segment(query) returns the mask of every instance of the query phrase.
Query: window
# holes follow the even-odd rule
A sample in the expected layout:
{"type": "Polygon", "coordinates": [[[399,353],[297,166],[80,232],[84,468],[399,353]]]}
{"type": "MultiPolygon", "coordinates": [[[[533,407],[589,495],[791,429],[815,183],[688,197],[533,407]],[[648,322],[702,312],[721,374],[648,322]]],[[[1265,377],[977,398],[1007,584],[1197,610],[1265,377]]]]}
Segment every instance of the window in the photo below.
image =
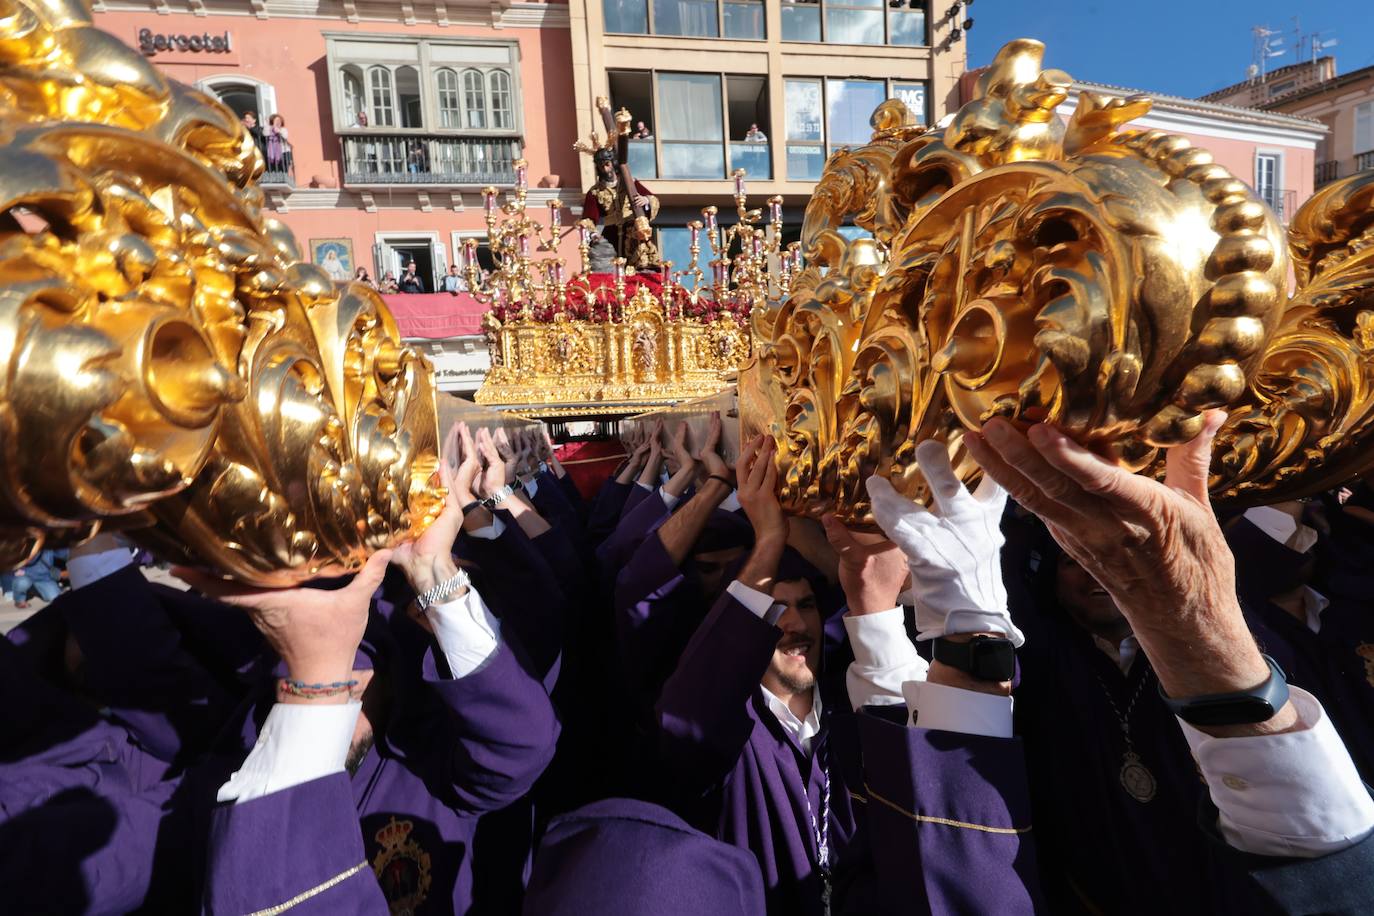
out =
{"type": "MultiPolygon", "coordinates": [[[[336,129],[346,132],[386,133],[400,131],[434,133],[469,132],[506,134],[491,150],[505,151],[509,135],[521,130],[517,42],[476,39],[409,39],[363,35],[327,35],[327,56],[336,129]]],[[[487,139],[461,148],[461,155],[471,159],[470,166],[479,167],[478,152],[487,151],[487,139]]]]}
{"type": "Polygon", "coordinates": [[[764,7],[762,0],[723,0],[723,34],[725,38],[761,40],[765,38],[764,7]]]}
{"type": "Polygon", "coordinates": [[[787,174],[789,180],[819,180],[825,159],[823,124],[822,84],[820,80],[786,79],[784,85],[787,174]]]}
{"type": "Polygon", "coordinates": [[[771,147],[767,133],[770,125],[766,76],[727,76],[726,81],[727,120],[729,135],[729,172],[742,168],[749,177],[772,178],[771,147]]]}
{"type": "Polygon", "coordinates": [[[365,113],[367,109],[362,80],[355,68],[346,68],[343,72],[343,87],[345,102],[345,125],[353,126],[359,123],[359,115],[365,113]]]}
{"type": "Polygon", "coordinates": [[[470,69],[463,72],[462,77],[464,96],[464,104],[467,115],[467,127],[475,129],[484,129],[487,125],[487,113],[485,83],[482,73],[474,69],[470,69]]]}
{"type": "Polygon", "coordinates": [[[645,34],[649,32],[647,9],[647,0],[603,0],[603,12],[606,31],[614,33],[645,34]]]}
{"type": "Polygon", "coordinates": [[[780,0],[783,40],[863,45],[923,46],[928,43],[924,0],[780,0]]]}
{"type": "Polygon", "coordinates": [[[719,37],[718,9],[716,0],[653,0],[653,34],[698,37],[719,37]]]}
{"type": "Polygon", "coordinates": [[[1277,184],[1278,167],[1279,157],[1273,154],[1256,154],[1256,189],[1259,195],[1267,201],[1271,200],[1277,184]]]}
{"type": "Polygon", "coordinates": [[[855,80],[827,79],[826,84],[826,116],[828,145],[831,150],[841,146],[857,147],[867,144],[872,136],[870,118],[875,108],[887,98],[886,88],[882,80],[855,80]]]}
{"type": "Polygon", "coordinates": [[[762,40],[765,36],[765,0],[601,0],[606,33],[639,34],[713,38],[722,36],[733,39],[762,40]]]}
{"type": "Polygon", "coordinates": [[[721,76],[713,74],[664,74],[657,77],[657,120],[663,178],[725,178],[725,165],[722,145],[723,131],[721,76]]]}
{"type": "Polygon", "coordinates": [[[892,87],[892,97],[901,100],[916,118],[916,124],[927,125],[926,84],[921,82],[893,82],[892,87]]]}
{"type": "Polygon", "coordinates": [[[369,69],[368,76],[371,99],[371,124],[375,126],[394,126],[394,103],[392,95],[392,74],[387,68],[378,66],[369,69]]]}
{"type": "Polygon", "coordinates": [[[1354,151],[1356,155],[1374,150],[1374,102],[1366,102],[1355,107],[1355,126],[1354,151]]]}
{"type": "Polygon", "coordinates": [[[855,147],[866,145],[873,135],[870,119],[873,112],[886,98],[899,98],[911,109],[919,124],[927,123],[927,92],[925,83],[855,79],[825,79],[788,78],[784,82],[787,176],[789,180],[815,181],[821,176],[827,153],[844,146],[855,147]]]}
{"type": "Polygon", "coordinates": [[[492,70],[488,75],[489,96],[491,101],[492,127],[500,129],[512,129],[514,125],[514,118],[512,106],[511,76],[505,70],[492,70]]]}
{"type": "Polygon", "coordinates": [[[436,86],[441,128],[457,129],[462,127],[461,99],[459,93],[457,74],[453,70],[445,68],[438,71],[436,78],[436,86]]]}
{"type": "Polygon", "coordinates": [[[419,72],[415,67],[403,66],[395,70],[395,85],[400,117],[400,127],[415,129],[423,128],[422,104],[420,90],[419,72]]]}

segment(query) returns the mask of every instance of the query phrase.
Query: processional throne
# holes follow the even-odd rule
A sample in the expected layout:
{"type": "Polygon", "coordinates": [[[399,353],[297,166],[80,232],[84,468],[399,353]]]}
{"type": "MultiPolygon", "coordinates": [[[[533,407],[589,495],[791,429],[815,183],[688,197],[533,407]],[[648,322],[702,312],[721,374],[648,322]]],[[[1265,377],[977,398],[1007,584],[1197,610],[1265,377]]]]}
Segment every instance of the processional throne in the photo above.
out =
{"type": "MultiPolygon", "coordinates": [[[[978,474],[961,449],[961,433],[995,414],[1021,421],[1047,420],[1145,474],[1158,471],[1161,449],[1190,438],[1209,406],[1231,410],[1213,461],[1213,493],[1222,500],[1257,503],[1318,491],[1374,467],[1374,172],[1326,185],[1296,214],[1287,233],[1247,186],[1181,137],[1126,127],[1150,102],[1083,95],[1066,125],[1054,112],[1068,94],[1068,76],[1041,68],[1042,46],[1024,39],[1004,48],[948,128],[922,130],[896,101],[880,107],[871,144],[832,155],[803,222],[804,267],[741,218],[741,252],[787,277],[713,264],[710,286],[668,269],[667,295],[634,288],[621,268],[610,278],[610,294],[582,300],[607,309],[601,365],[621,366],[635,386],[661,385],[673,360],[714,360],[716,386],[738,359],[741,424],[777,437],[788,510],[869,522],[863,479],[881,473],[914,498],[926,495],[912,453],[922,438],[946,440],[966,479],[978,474]],[[638,340],[689,326],[705,329],[681,345],[638,340]],[[873,237],[851,241],[837,230],[849,218],[873,237]],[[722,319],[736,337],[711,337],[710,325],[722,319]],[[689,313],[716,303],[710,323],[689,313]],[[673,286],[711,294],[680,298],[673,286]],[[746,304],[723,317],[721,302],[746,304]]],[[[84,0],[0,0],[0,563],[17,564],[42,543],[73,543],[102,527],[121,527],[155,547],[254,584],[281,585],[356,568],[368,554],[423,529],[440,505],[432,367],[402,341],[384,303],[366,286],[338,284],[304,261],[289,231],[262,212],[260,154],[224,106],[162,76],[140,55],[94,27],[84,0]]],[[[497,233],[510,249],[511,269],[485,288],[499,360],[491,380],[528,392],[572,389],[592,348],[560,264],[530,270],[530,229],[497,233]]],[[[489,203],[489,228],[525,222],[522,181],[516,205],[489,203]]]]}

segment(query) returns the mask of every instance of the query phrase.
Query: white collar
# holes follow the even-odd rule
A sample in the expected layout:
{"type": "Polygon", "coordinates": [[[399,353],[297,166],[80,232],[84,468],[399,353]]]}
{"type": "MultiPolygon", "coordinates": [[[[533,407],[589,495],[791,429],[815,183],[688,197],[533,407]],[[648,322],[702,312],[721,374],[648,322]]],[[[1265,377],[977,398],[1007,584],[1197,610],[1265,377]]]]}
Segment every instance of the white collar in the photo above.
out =
{"type": "Polygon", "coordinates": [[[804,721],[798,718],[786,704],[760,684],[765,702],[786,731],[796,739],[805,753],[810,754],[814,738],[819,733],[822,708],[818,685],[813,686],[813,701],[811,710],[804,721]]]}
{"type": "Polygon", "coordinates": [[[1316,634],[1321,631],[1321,614],[1330,604],[1330,600],[1319,592],[1309,586],[1304,586],[1302,594],[1303,605],[1305,613],[1305,621],[1309,629],[1316,634]]]}
{"type": "Polygon", "coordinates": [[[1092,635],[1093,644],[1116,663],[1123,674],[1127,674],[1139,650],[1139,642],[1132,633],[1126,637],[1119,645],[1114,646],[1108,641],[1096,635],[1092,635]]]}

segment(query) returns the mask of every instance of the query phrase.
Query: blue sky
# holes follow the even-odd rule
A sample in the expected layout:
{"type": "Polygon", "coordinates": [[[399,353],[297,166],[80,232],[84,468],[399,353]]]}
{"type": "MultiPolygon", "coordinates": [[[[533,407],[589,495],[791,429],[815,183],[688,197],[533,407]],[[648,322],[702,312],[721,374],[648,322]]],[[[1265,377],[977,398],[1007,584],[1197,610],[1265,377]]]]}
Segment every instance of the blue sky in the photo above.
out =
{"type": "Polygon", "coordinates": [[[1307,0],[1283,2],[1276,0],[1158,0],[1153,5],[1128,3],[1121,0],[976,0],[968,9],[976,24],[968,34],[970,68],[985,65],[1005,41],[1019,37],[1034,37],[1046,43],[1046,66],[1064,70],[1075,78],[1188,97],[1197,96],[1244,79],[1252,56],[1252,25],[1266,25],[1281,32],[1286,55],[1269,60],[1270,68],[1296,63],[1293,15],[1304,32],[1322,31],[1322,38],[1340,42],[1326,52],[1335,56],[1339,73],[1374,65],[1374,0],[1307,0]]]}

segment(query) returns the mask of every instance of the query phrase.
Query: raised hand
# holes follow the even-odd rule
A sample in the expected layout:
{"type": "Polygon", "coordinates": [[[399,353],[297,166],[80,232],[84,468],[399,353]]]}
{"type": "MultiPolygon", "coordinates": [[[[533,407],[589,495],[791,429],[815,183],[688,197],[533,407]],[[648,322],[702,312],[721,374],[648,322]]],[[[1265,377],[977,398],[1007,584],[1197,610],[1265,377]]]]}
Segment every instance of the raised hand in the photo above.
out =
{"type": "Polygon", "coordinates": [[[778,470],[774,460],[776,445],[772,437],[760,435],[756,437],[742,449],[736,464],[737,497],[754,529],[756,540],[775,538],[785,543],[788,531],[788,521],[781,508],[777,495],[778,470]]]}
{"type": "Polygon", "coordinates": [[[909,573],[907,560],[901,550],[883,535],[850,531],[830,513],[821,519],[827,539],[838,557],[838,577],[845,594],[849,613],[855,616],[889,610],[898,605],[898,598],[909,573]]]}
{"type": "Polygon", "coordinates": [[[471,482],[480,468],[473,451],[471,440],[463,441],[467,434],[466,425],[456,423],[450,428],[441,451],[440,480],[447,492],[442,512],[418,539],[401,544],[393,551],[392,562],[402,569],[415,593],[420,594],[456,574],[456,566],[452,557],[452,549],[464,520],[462,507],[472,501],[471,482]],[[460,473],[467,479],[460,484],[460,473]]]}
{"type": "MultiPolygon", "coordinates": [[[[308,683],[335,683],[349,680],[358,647],[365,631],[372,597],[381,582],[393,551],[386,550],[373,554],[348,585],[335,591],[303,587],[287,589],[259,589],[212,577],[194,569],[176,568],[173,573],[203,593],[246,610],[255,626],[286,664],[290,678],[308,683]]],[[[345,693],[312,702],[346,702],[350,696],[345,693]]],[[[282,702],[294,702],[295,698],[285,697],[282,702]]]]}
{"type": "Polygon", "coordinates": [[[696,457],[701,464],[706,477],[715,477],[722,478],[727,482],[733,480],[733,470],[720,454],[719,449],[722,432],[721,418],[719,411],[713,411],[709,422],[707,434],[696,457]]]}
{"type": "MultiPolygon", "coordinates": [[[[989,420],[981,434],[966,435],[967,448],[988,475],[999,482],[1024,507],[1042,519],[1060,546],[1107,590],[1128,620],[1168,694],[1177,698],[1250,689],[1266,681],[1270,673],[1245,623],[1236,596],[1234,562],[1210,504],[1207,488],[1212,442],[1225,419],[1223,411],[1208,411],[1203,430],[1194,440],[1168,450],[1164,482],[1132,473],[1081,447],[1052,426],[1036,425],[1025,435],[1003,419],[989,420]]],[[[1280,731],[1292,726],[1297,717],[1289,705],[1268,722],[1237,728],[1252,731],[1280,731]]]]}
{"type": "Polygon", "coordinates": [[[482,496],[488,498],[514,480],[513,467],[504,459],[491,433],[485,428],[479,428],[475,442],[477,450],[483,461],[483,470],[478,479],[478,486],[482,496]]]}
{"type": "Polygon", "coordinates": [[[945,445],[930,439],[917,445],[916,460],[933,494],[934,512],[900,495],[884,477],[871,477],[866,483],[876,521],[891,540],[904,551],[910,568],[919,639],[971,633],[1003,633],[1019,646],[1025,639],[1011,621],[1001,571],[1000,550],[1004,540],[999,526],[1007,495],[992,476],[986,476],[974,494],[968,491],[955,474],[945,445]]]}

